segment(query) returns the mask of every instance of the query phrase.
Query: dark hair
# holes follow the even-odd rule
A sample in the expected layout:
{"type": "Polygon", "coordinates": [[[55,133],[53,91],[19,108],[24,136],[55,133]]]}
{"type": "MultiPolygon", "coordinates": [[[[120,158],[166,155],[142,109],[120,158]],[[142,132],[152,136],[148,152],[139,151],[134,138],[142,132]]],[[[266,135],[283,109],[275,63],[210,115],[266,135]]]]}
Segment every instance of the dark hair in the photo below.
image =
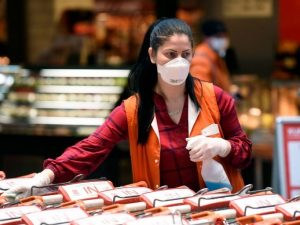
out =
{"type": "MultiPolygon", "coordinates": [[[[140,51],[136,64],[134,65],[129,74],[129,83],[132,91],[138,94],[139,98],[138,105],[138,143],[145,144],[148,138],[151,124],[154,116],[154,103],[153,99],[154,89],[157,82],[157,70],[156,65],[151,62],[148,52],[149,47],[152,47],[155,52],[170,36],[177,34],[184,34],[188,36],[193,47],[193,41],[191,29],[186,23],[178,19],[163,18],[153,23],[148,29],[145,35],[140,51]]],[[[186,89],[189,95],[196,106],[199,107],[199,106],[194,93],[194,86],[193,79],[189,73],[186,82],[186,89]]]]}
{"type": "Polygon", "coordinates": [[[227,33],[227,29],[225,24],[221,21],[216,19],[210,19],[205,21],[201,24],[201,25],[200,29],[203,34],[204,35],[210,37],[208,36],[213,36],[222,33],[227,33]]]}

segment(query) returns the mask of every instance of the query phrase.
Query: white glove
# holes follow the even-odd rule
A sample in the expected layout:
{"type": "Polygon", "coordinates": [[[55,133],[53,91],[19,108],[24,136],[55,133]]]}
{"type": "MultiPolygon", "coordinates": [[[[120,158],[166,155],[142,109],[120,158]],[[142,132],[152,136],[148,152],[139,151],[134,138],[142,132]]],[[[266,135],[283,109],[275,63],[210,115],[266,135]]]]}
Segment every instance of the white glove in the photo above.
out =
{"type": "MultiPolygon", "coordinates": [[[[34,186],[40,187],[41,186],[45,186],[51,183],[54,178],[54,174],[51,170],[47,169],[46,169],[39,173],[38,173],[32,178],[27,181],[22,183],[23,184],[17,184],[12,187],[6,191],[2,194],[8,202],[13,202],[20,199],[30,196],[31,192],[31,188],[34,186]]],[[[36,195],[39,193],[35,191],[32,195],[36,195]]]]}
{"type": "Polygon", "coordinates": [[[228,141],[221,138],[215,138],[207,137],[202,135],[198,135],[198,136],[191,137],[186,139],[187,140],[187,144],[186,149],[189,150],[190,160],[194,162],[202,161],[204,160],[211,159],[218,155],[222,157],[226,157],[229,154],[231,150],[231,145],[228,141]]]}

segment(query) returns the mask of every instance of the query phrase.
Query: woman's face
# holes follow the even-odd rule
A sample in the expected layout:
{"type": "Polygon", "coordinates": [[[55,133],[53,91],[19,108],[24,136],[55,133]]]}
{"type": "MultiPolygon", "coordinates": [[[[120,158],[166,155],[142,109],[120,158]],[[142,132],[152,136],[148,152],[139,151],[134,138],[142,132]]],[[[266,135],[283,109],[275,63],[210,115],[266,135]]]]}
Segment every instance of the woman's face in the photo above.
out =
{"type": "Polygon", "coordinates": [[[166,40],[163,45],[158,48],[156,53],[150,46],[149,51],[149,55],[152,63],[154,63],[162,65],[166,63],[175,58],[180,57],[184,58],[190,62],[191,62],[192,58],[192,46],[188,36],[184,34],[175,34],[166,39],[166,40]]]}

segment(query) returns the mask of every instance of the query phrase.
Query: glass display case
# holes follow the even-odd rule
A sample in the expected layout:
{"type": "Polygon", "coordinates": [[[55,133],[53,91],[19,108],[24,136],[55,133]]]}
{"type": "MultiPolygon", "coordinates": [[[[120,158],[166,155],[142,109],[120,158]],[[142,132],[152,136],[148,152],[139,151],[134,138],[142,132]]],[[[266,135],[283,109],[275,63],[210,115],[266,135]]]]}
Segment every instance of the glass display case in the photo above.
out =
{"type": "Polygon", "coordinates": [[[13,74],[17,72],[19,69],[19,67],[17,66],[12,67],[10,66],[0,66],[0,103],[2,102],[7,94],[10,90],[11,86],[12,86],[14,81],[13,76],[13,74]]]}
{"type": "Polygon", "coordinates": [[[273,112],[274,116],[298,116],[300,113],[300,80],[273,80],[272,85],[272,100],[273,112]]]}
{"type": "Polygon", "coordinates": [[[300,104],[300,47],[298,42],[292,41],[288,41],[280,41],[277,47],[274,62],[274,69],[272,75],[272,98],[273,112],[274,116],[295,116],[299,115],[300,104]]]}
{"type": "Polygon", "coordinates": [[[129,71],[125,69],[42,69],[38,71],[24,69],[12,76],[13,81],[9,91],[4,96],[0,108],[0,114],[1,132],[11,134],[48,135],[79,136],[90,134],[97,127],[102,124],[115,105],[127,82],[127,78],[129,71]]]}
{"type": "Polygon", "coordinates": [[[281,80],[279,77],[275,78],[262,80],[258,75],[240,75],[232,80],[238,86],[242,98],[237,101],[237,108],[240,122],[244,129],[247,133],[253,144],[252,148],[253,156],[253,172],[250,170],[243,170],[246,180],[254,180],[254,184],[257,189],[272,185],[272,168],[274,159],[273,158],[273,151],[275,144],[275,121],[278,116],[298,116],[300,112],[300,80],[294,75],[290,74],[291,78],[287,79],[282,77],[281,80]]]}
{"type": "Polygon", "coordinates": [[[239,120],[241,125],[253,143],[252,150],[253,159],[249,168],[251,168],[242,171],[245,183],[252,183],[258,189],[262,188],[266,186],[270,186],[271,181],[270,170],[265,171],[269,166],[271,162],[273,154],[274,130],[274,117],[272,113],[273,107],[271,103],[271,81],[261,79],[261,77],[255,74],[241,74],[233,77],[233,82],[238,90],[239,95],[236,100],[236,104],[239,120]]]}

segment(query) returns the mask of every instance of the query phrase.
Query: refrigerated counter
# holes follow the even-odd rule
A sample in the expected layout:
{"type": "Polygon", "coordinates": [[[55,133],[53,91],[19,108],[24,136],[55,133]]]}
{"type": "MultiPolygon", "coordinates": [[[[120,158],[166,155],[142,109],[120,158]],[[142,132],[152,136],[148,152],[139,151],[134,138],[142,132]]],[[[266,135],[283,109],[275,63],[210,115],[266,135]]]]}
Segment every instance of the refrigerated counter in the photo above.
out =
{"type": "Polygon", "coordinates": [[[115,105],[127,83],[127,79],[129,70],[125,69],[42,69],[38,71],[32,71],[23,69],[14,74],[6,74],[14,81],[9,90],[5,93],[0,106],[0,133],[11,134],[44,135],[83,136],[91,133],[97,127],[102,124],[115,105]]]}
{"type": "MultiPolygon", "coordinates": [[[[13,177],[41,170],[44,158],[56,158],[68,147],[74,144],[90,134],[100,126],[114,107],[124,89],[127,84],[129,69],[55,69],[51,68],[34,70],[23,68],[19,66],[11,66],[0,69],[2,76],[2,84],[0,78],[0,150],[0,168],[7,172],[8,177],[13,177]]],[[[112,152],[105,162],[91,177],[107,176],[116,183],[129,182],[130,170],[128,144],[124,142],[117,145],[118,150],[112,152]]]]}

